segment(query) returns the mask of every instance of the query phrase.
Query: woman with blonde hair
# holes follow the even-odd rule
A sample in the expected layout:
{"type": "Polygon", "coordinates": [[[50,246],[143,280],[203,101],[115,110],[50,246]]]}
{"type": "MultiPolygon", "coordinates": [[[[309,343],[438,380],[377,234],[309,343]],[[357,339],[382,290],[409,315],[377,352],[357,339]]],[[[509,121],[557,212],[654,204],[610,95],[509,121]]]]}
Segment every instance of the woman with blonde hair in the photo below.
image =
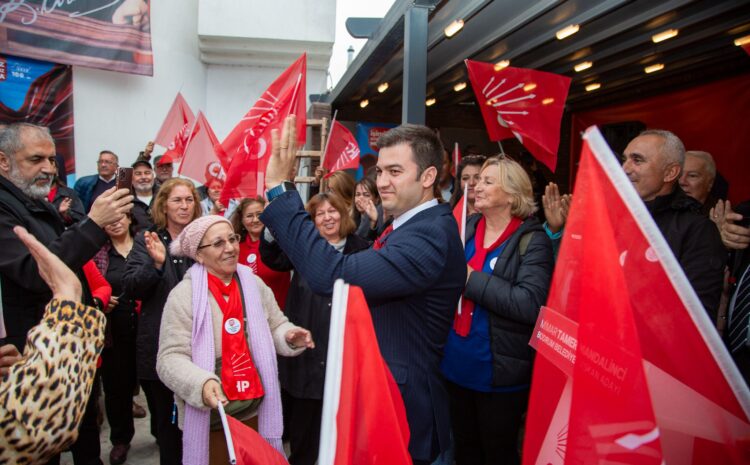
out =
{"type": "Polygon", "coordinates": [[[521,165],[507,158],[491,157],[483,164],[475,191],[474,207],[480,212],[467,220],[465,256],[467,260],[468,276],[461,309],[456,315],[445,348],[441,369],[447,380],[456,453],[455,460],[458,465],[479,463],[514,464],[519,463],[518,436],[528,399],[534,351],[528,344],[541,306],[545,302],[549,288],[554,262],[550,241],[538,220],[532,215],[536,209],[533,196],[531,181],[521,165]]]}
{"type": "Polygon", "coordinates": [[[186,271],[194,263],[191,259],[171,256],[168,247],[187,225],[202,215],[198,194],[193,183],[185,179],[173,178],[163,183],[156,196],[151,211],[154,226],[137,235],[129,256],[122,280],[123,291],[134,299],[141,300],[142,304],[136,338],[136,354],[138,378],[146,396],[155,434],[159,445],[161,465],[182,463],[181,433],[173,421],[173,392],[160,381],[156,371],[156,359],[163,309],[169,293],[182,279],[186,271]]]}

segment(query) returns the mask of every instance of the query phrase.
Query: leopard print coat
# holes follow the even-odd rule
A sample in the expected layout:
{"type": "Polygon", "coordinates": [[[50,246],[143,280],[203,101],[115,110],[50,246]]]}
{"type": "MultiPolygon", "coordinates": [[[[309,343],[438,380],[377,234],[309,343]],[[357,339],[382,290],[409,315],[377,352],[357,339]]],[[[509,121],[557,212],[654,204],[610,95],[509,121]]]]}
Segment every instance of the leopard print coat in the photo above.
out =
{"type": "Polygon", "coordinates": [[[31,329],[28,334],[23,361],[11,367],[9,372],[0,382],[0,464],[24,464],[45,463],[49,458],[63,450],[75,441],[92,387],[98,357],[103,347],[105,320],[104,314],[94,308],[76,302],[53,299],[48,305],[41,323],[31,329]]]}

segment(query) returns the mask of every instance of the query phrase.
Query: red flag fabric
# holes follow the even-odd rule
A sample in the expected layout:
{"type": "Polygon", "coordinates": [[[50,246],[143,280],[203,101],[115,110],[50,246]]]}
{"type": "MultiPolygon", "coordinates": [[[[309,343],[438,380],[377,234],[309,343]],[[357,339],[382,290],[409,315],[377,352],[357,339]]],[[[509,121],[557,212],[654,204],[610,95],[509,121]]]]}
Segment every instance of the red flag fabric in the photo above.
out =
{"type": "Polygon", "coordinates": [[[674,255],[598,130],[594,127],[587,130],[574,194],[546,308],[540,314],[531,342],[541,356],[536,358],[524,445],[524,464],[616,463],[627,464],[733,464],[748,463],[750,394],[674,255]]]}
{"type": "Polygon", "coordinates": [[[284,120],[291,114],[296,115],[297,143],[299,148],[303,147],[306,139],[306,54],[303,54],[270,85],[259,99],[220,145],[216,146],[216,152],[227,174],[227,179],[220,198],[221,203],[227,205],[230,198],[254,197],[264,192],[265,172],[271,152],[271,129],[280,129],[284,120]]]}
{"type": "Polygon", "coordinates": [[[458,142],[454,142],[454,148],[452,154],[452,164],[451,175],[455,178],[457,175],[457,169],[462,157],[460,151],[458,142]]]}
{"type": "Polygon", "coordinates": [[[177,161],[181,159],[188,141],[190,130],[195,120],[195,116],[183,96],[178,92],[172,105],[158,133],[154,139],[155,143],[167,148],[164,158],[172,162],[177,161]]]}
{"type": "Polygon", "coordinates": [[[328,172],[325,177],[329,177],[332,172],[348,169],[356,169],[359,165],[359,156],[360,152],[358,144],[351,132],[342,124],[334,120],[329,137],[324,156],[323,166],[328,172]]]}
{"type": "Polygon", "coordinates": [[[742,47],[745,52],[750,55],[750,44],[746,44],[742,46],[742,47]]]}
{"type": "Polygon", "coordinates": [[[213,179],[225,180],[226,176],[225,172],[215,152],[215,148],[219,142],[212,128],[202,112],[199,112],[184,154],[182,162],[179,169],[179,174],[190,178],[198,182],[206,184],[213,179]]]}
{"type": "Polygon", "coordinates": [[[323,417],[321,431],[319,465],[403,465],[412,463],[408,450],[409,432],[405,409],[398,386],[380,353],[369,310],[361,289],[338,280],[334,287],[324,395],[323,417]]]}
{"type": "Polygon", "coordinates": [[[496,71],[494,64],[466,60],[469,77],[482,113],[487,130],[491,140],[496,141],[516,137],[532,155],[554,171],[557,163],[557,153],[559,145],[561,120],[571,79],[565,76],[530,69],[507,67],[496,71]]]}
{"type": "Polygon", "coordinates": [[[286,458],[254,430],[227,414],[227,421],[231,434],[232,440],[234,447],[237,465],[288,465],[286,458]]]}

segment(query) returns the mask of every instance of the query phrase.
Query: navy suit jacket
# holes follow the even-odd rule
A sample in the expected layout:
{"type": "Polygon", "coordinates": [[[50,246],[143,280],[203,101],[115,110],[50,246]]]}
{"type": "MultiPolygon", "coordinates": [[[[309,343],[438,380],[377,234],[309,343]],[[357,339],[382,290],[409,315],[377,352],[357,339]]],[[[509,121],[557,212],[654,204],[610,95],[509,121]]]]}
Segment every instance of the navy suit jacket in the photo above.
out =
{"type": "Polygon", "coordinates": [[[431,460],[448,447],[450,426],[448,397],[439,368],[445,342],[453,319],[456,306],[466,280],[466,264],[456,222],[447,203],[422,211],[392,232],[381,250],[370,249],[349,255],[340,254],[321,237],[303,206],[298,193],[287,192],[273,200],[262,213],[261,220],[270,230],[284,251],[315,293],[331,294],[334,282],[338,278],[362,288],[370,308],[374,326],[381,352],[399,386],[405,405],[411,434],[409,450],[414,460],[431,460]]]}

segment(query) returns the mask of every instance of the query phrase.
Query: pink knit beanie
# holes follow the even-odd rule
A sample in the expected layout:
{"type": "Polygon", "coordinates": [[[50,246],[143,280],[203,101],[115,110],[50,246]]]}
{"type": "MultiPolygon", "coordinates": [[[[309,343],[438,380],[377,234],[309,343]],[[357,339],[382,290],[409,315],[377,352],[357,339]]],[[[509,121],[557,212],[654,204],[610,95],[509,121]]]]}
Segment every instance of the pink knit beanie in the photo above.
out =
{"type": "Polygon", "coordinates": [[[179,235],[170,243],[170,253],[174,256],[184,256],[195,259],[199,245],[207,230],[216,223],[225,222],[232,225],[226,218],[216,215],[207,215],[196,219],[187,225],[179,235]]]}

